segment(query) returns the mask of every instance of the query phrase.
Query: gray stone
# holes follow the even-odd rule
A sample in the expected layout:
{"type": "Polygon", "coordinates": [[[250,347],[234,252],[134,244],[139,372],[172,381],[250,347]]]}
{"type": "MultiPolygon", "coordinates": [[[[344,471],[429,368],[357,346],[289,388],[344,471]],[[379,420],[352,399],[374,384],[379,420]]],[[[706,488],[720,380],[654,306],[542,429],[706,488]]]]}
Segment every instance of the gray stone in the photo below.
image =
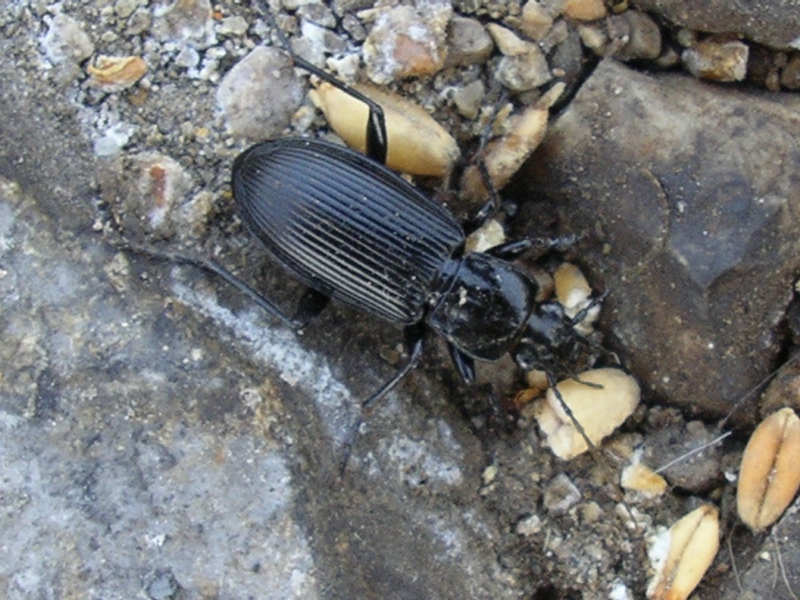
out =
{"type": "Polygon", "coordinates": [[[214,43],[214,22],[212,16],[212,8],[209,0],[179,0],[170,5],[166,10],[158,12],[153,24],[153,33],[159,38],[183,44],[190,44],[196,47],[207,47],[214,43]]]}
{"type": "Polygon", "coordinates": [[[217,94],[217,101],[223,110],[232,133],[251,139],[266,139],[278,135],[289,123],[292,115],[302,101],[305,93],[302,85],[294,75],[294,69],[290,59],[285,53],[274,47],[257,47],[227,73],[221,82],[217,94]]]}
{"type": "Polygon", "coordinates": [[[722,82],[732,82],[744,80],[747,72],[749,49],[746,44],[736,41],[719,43],[710,41],[703,41],[683,51],[681,57],[683,64],[692,75],[699,78],[722,82]]]}
{"type": "Polygon", "coordinates": [[[488,59],[494,47],[491,37],[483,26],[478,20],[456,16],[451,19],[447,36],[447,57],[444,66],[468,65],[482,62],[488,59]]]}
{"type": "Polygon", "coordinates": [[[67,14],[59,13],[53,18],[48,31],[42,42],[45,52],[50,60],[57,64],[73,62],[79,63],[91,56],[94,51],[94,46],[89,36],[79,22],[67,14]]]}
{"type": "Polygon", "coordinates": [[[778,49],[797,48],[800,43],[800,7],[797,0],[760,0],[749,2],[731,2],[727,0],[637,0],[638,7],[648,12],[662,15],[666,19],[676,24],[700,31],[714,33],[740,33],[752,40],[778,49]]]}
{"type": "Polygon", "coordinates": [[[617,16],[615,15],[608,18],[608,27],[609,31],[626,29],[625,41],[613,50],[613,56],[622,61],[648,59],[655,59],[659,57],[662,47],[661,32],[657,23],[649,16],[639,11],[629,10],[617,16]],[[619,23],[616,27],[613,23],[619,23]]]}
{"type": "Polygon", "coordinates": [[[580,491],[567,475],[562,473],[555,477],[546,487],[543,498],[545,508],[552,513],[557,515],[565,513],[580,501],[581,497],[580,491]]]}
{"type": "Polygon", "coordinates": [[[718,444],[709,445],[717,436],[708,430],[702,422],[695,421],[682,425],[675,425],[659,429],[645,438],[644,446],[643,461],[654,469],[661,469],[671,463],[675,463],[660,472],[671,485],[695,493],[704,493],[719,485],[721,480],[721,446],[718,444]],[[695,451],[705,445],[709,446],[701,451],[695,451]]]}

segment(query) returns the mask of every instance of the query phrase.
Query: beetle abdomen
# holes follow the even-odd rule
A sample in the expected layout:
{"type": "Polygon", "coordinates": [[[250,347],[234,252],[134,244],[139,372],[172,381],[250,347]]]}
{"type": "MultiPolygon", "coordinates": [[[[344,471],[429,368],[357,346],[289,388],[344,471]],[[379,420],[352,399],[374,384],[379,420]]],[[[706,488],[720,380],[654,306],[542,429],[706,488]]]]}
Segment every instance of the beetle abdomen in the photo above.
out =
{"type": "Polygon", "coordinates": [[[401,323],[414,323],[421,319],[433,280],[444,263],[464,240],[463,230],[447,211],[391,171],[356,152],[327,142],[291,138],[265,142],[249,149],[236,159],[233,170],[233,190],[243,218],[275,258],[293,275],[319,291],[386,320],[401,323]]]}

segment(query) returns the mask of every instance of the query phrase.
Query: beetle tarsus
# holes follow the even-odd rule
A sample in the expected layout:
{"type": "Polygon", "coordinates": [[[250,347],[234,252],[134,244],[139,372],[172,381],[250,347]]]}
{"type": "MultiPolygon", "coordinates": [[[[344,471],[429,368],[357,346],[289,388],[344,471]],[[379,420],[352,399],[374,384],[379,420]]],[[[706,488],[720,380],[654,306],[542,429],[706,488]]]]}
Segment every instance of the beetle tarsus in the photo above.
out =
{"type": "Polygon", "coordinates": [[[522,239],[509,241],[498,245],[488,249],[485,253],[500,259],[505,260],[510,262],[515,260],[521,256],[526,252],[533,247],[534,243],[527,237],[522,239]]]}
{"type": "Polygon", "coordinates": [[[464,220],[461,224],[465,234],[469,235],[484,225],[489,218],[497,212],[500,204],[499,200],[492,184],[489,178],[489,174],[485,164],[481,158],[479,158],[477,164],[478,169],[483,179],[485,179],[484,184],[489,190],[489,199],[472,214],[464,220]]]}
{"type": "Polygon", "coordinates": [[[149,258],[174,263],[190,265],[215,275],[247,296],[261,308],[291,328],[296,330],[301,329],[305,323],[289,316],[274,304],[249,285],[211,258],[196,256],[175,252],[161,250],[151,246],[139,244],[121,238],[114,244],[121,249],[131,251],[149,258]]]}
{"type": "Polygon", "coordinates": [[[407,374],[418,366],[422,356],[425,344],[425,328],[417,325],[413,325],[406,328],[406,340],[409,350],[409,357],[407,361],[390,380],[363,402],[360,410],[353,425],[350,429],[350,433],[342,446],[342,456],[339,469],[340,477],[343,476],[350,459],[361,425],[364,421],[364,416],[369,408],[388,394],[407,374]]]}
{"type": "Polygon", "coordinates": [[[452,360],[462,380],[465,384],[470,386],[474,384],[475,380],[475,373],[474,360],[462,352],[450,342],[447,345],[452,360]]]}
{"type": "Polygon", "coordinates": [[[385,164],[388,151],[388,143],[384,112],[378,103],[334,77],[329,73],[302,58],[295,53],[284,33],[277,24],[273,14],[263,0],[259,0],[258,4],[260,9],[271,25],[284,49],[291,57],[296,66],[301,68],[367,105],[369,109],[369,114],[366,132],[366,155],[381,164],[385,164]]]}
{"type": "Polygon", "coordinates": [[[405,328],[406,343],[410,353],[407,362],[397,371],[395,375],[380,388],[362,403],[362,409],[367,409],[381,399],[387,394],[411,371],[418,365],[421,359],[426,339],[425,328],[417,324],[405,328]]]}

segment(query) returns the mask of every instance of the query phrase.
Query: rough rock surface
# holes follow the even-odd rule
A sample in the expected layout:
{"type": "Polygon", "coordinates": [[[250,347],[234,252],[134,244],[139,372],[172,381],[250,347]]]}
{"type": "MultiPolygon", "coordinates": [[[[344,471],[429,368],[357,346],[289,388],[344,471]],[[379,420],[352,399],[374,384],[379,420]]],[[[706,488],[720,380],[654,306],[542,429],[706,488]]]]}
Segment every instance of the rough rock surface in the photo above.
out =
{"type": "MultiPolygon", "coordinates": [[[[0,15],[0,248],[0,598],[445,598],[641,598],[647,585],[646,535],[656,526],[668,526],[701,502],[722,507],[724,535],[734,532],[733,555],[721,551],[697,594],[705,598],[789,598],[798,585],[796,532],[799,512],[796,503],[774,528],[782,554],[738,524],[729,511],[744,435],[669,470],[686,488],[651,499],[619,490],[618,472],[645,447],[671,457],[718,433],[713,420],[690,423],[669,389],[643,387],[645,403],[601,449],[609,465],[600,468],[588,454],[563,463],[546,451],[536,426],[525,418],[510,432],[486,427],[486,381],[507,398],[525,386],[510,360],[479,368],[480,387],[469,391],[460,386],[443,343],[431,343],[422,366],[368,415],[342,480],[336,471],[360,401],[377,388],[402,362],[401,331],[334,304],[299,336],[267,317],[239,294],[195,269],[150,260],[114,246],[113,226],[156,239],[168,250],[207,251],[288,308],[301,293],[234,217],[229,184],[231,163],[255,132],[259,95],[305,86],[305,76],[273,55],[269,91],[238,79],[225,112],[218,102],[221,83],[249,55],[276,42],[271,26],[250,2],[92,0],[8,0],[0,15]],[[149,68],[131,87],[111,92],[90,86],[87,65],[100,55],[141,58],[149,68]],[[782,563],[784,574],[775,582],[773,567],[782,563]],[[744,583],[732,576],[734,559],[744,583]]],[[[663,277],[691,274],[694,320],[720,273],[758,255],[759,237],[772,236],[771,259],[795,260],[781,245],[797,238],[785,210],[776,209],[788,172],[796,172],[796,150],[775,162],[775,152],[788,147],[786,112],[797,99],[692,82],[689,75],[663,74],[648,59],[662,42],[635,56],[649,75],[605,63],[595,70],[596,58],[634,29],[607,27],[611,18],[579,25],[562,15],[566,2],[542,2],[534,31],[556,83],[568,82],[563,119],[579,110],[590,132],[577,130],[575,143],[613,153],[617,168],[591,169],[591,163],[569,164],[568,148],[551,145],[533,184],[553,191],[552,203],[519,201],[506,224],[527,236],[549,228],[560,208],[581,205],[562,191],[636,189],[650,206],[633,203],[611,238],[566,217],[563,228],[592,232],[574,251],[596,289],[610,288],[602,332],[647,382],[650,353],[665,357],[659,336],[671,337],[675,327],[634,331],[643,297],[620,280],[656,238],[687,244],[700,225],[681,238],[667,237],[652,217],[676,216],[698,197],[715,198],[719,166],[749,147],[723,189],[740,204],[721,203],[749,225],[730,229],[750,244],[705,244],[688,253],[693,268],[665,270],[663,277]],[[704,105],[711,116],[661,122],[655,138],[648,108],[669,116],[677,103],[687,115],[704,105]],[[645,160],[654,148],[681,159],[670,169],[645,160]],[[746,182],[766,203],[755,205],[738,184],[746,182]],[[730,134],[723,145],[712,146],[717,127],[730,134]],[[607,244],[607,259],[589,241],[607,244]],[[683,90],[682,105],[668,91],[683,90]],[[730,248],[742,251],[731,264],[730,248]]],[[[494,113],[498,50],[485,46],[430,77],[391,82],[392,88],[423,106],[452,131],[466,151],[474,150],[494,113]]],[[[370,0],[335,1],[283,0],[278,22],[297,49],[342,74],[356,74],[368,33],[370,0]]],[[[778,337],[764,325],[778,319],[783,272],[768,280],[771,264],[752,267],[763,275],[741,323],[755,333],[750,348],[772,348],[778,337]]],[[[456,0],[452,5],[477,36],[491,20],[524,37],[525,12],[520,1],[456,0]]],[[[270,135],[330,136],[311,106],[290,95],[267,106],[270,135]]],[[[799,57],[761,50],[764,81],[779,89],[799,57]]],[[[743,374],[723,362],[731,387],[763,370],[769,359],[758,355],[743,374]]],[[[707,379],[709,363],[684,361],[686,382],[707,379]]],[[[543,88],[504,98],[519,109],[538,100],[543,88]]],[[[664,46],[673,43],[676,26],[654,13],[664,46]]],[[[668,48],[657,64],[680,68],[678,49],[668,48]]],[[[764,404],[779,402],[796,387],[787,383],[764,404]]],[[[618,214],[606,207],[593,226],[618,214]]],[[[471,45],[440,35],[438,44],[471,45]]],[[[798,332],[796,303],[788,329],[798,332]]]]}
{"type": "Polygon", "coordinates": [[[800,160],[800,98],[714,89],[682,76],[639,74],[611,61],[601,64],[564,113],[555,120],[545,140],[531,160],[529,173],[533,193],[556,201],[564,230],[583,234],[577,253],[588,264],[587,272],[600,274],[610,294],[603,314],[634,371],[652,391],[687,410],[724,415],[736,401],[768,375],[781,349],[780,323],[793,295],[793,286],[800,264],[799,239],[800,177],[796,167],[800,160]]]}
{"type": "Polygon", "coordinates": [[[726,0],[636,0],[635,4],[645,10],[660,14],[673,23],[701,31],[715,33],[739,33],[756,42],[779,49],[793,48],[797,49],[800,44],[800,6],[796,0],[761,0],[754,2],[731,2],[726,0]]]}

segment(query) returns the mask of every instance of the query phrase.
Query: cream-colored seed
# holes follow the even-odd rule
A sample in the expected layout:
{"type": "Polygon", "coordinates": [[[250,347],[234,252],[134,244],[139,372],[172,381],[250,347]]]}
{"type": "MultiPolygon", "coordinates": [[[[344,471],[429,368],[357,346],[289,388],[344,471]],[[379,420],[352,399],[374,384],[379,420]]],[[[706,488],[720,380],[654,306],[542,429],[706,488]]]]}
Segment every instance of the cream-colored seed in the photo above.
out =
{"type": "Polygon", "coordinates": [[[789,505],[800,487],[800,419],[791,408],[783,408],[763,420],[753,433],[746,448],[741,462],[737,492],[737,507],[740,518],[750,527],[758,532],[773,524],[789,505]]]}
{"type": "MultiPolygon", "coordinates": [[[[584,275],[576,265],[564,262],[558,267],[554,274],[555,291],[557,300],[564,308],[565,314],[571,318],[575,317],[579,312],[589,307],[592,302],[592,290],[584,275]]],[[[592,326],[599,316],[600,306],[596,305],[590,309],[576,326],[576,330],[583,335],[589,335],[594,330],[592,326]]]]}
{"type": "Polygon", "coordinates": [[[478,229],[468,236],[465,242],[465,253],[478,252],[483,252],[491,248],[499,245],[505,242],[505,233],[501,224],[495,219],[489,219],[478,229]]]}
{"type": "MultiPolygon", "coordinates": [[[[640,401],[640,388],[635,379],[619,369],[606,368],[587,371],[578,375],[580,381],[570,379],[560,382],[557,387],[564,401],[593,444],[598,444],[609,435],[633,413],[640,401]]],[[[547,437],[547,442],[554,453],[562,459],[570,459],[586,451],[588,445],[557,397],[553,389],[549,389],[545,398],[536,404],[535,415],[540,427],[547,437]]]]}
{"type": "Polygon", "coordinates": [[[580,310],[585,307],[591,296],[592,291],[585,277],[578,267],[574,264],[565,262],[560,265],[554,273],[554,277],[556,297],[559,302],[565,309],[568,316],[572,317],[580,310]]]}
{"type": "Polygon", "coordinates": [[[526,373],[526,382],[529,388],[533,388],[537,390],[546,390],[548,386],[546,371],[536,369],[526,373]]]}
{"type": "Polygon", "coordinates": [[[626,489],[636,491],[649,498],[654,498],[662,494],[666,491],[668,486],[666,480],[660,475],[652,470],[643,463],[634,463],[625,468],[622,473],[621,480],[621,485],[626,489]]]}
{"type": "Polygon", "coordinates": [[[680,519],[667,531],[651,540],[650,557],[656,572],[648,587],[647,596],[650,600],[686,600],[696,587],[712,563],[719,547],[719,518],[718,509],[711,505],[703,505],[680,519]]]}
{"type": "MultiPolygon", "coordinates": [[[[388,151],[386,163],[389,168],[407,174],[442,177],[449,174],[460,155],[459,147],[453,137],[424,110],[417,105],[395,94],[387,93],[372,86],[354,85],[354,88],[379,104],[384,111],[387,134],[388,151]]],[[[366,148],[366,133],[369,110],[366,104],[326,82],[320,82],[310,96],[315,105],[321,109],[334,131],[351,147],[363,153],[366,148]]]]}

